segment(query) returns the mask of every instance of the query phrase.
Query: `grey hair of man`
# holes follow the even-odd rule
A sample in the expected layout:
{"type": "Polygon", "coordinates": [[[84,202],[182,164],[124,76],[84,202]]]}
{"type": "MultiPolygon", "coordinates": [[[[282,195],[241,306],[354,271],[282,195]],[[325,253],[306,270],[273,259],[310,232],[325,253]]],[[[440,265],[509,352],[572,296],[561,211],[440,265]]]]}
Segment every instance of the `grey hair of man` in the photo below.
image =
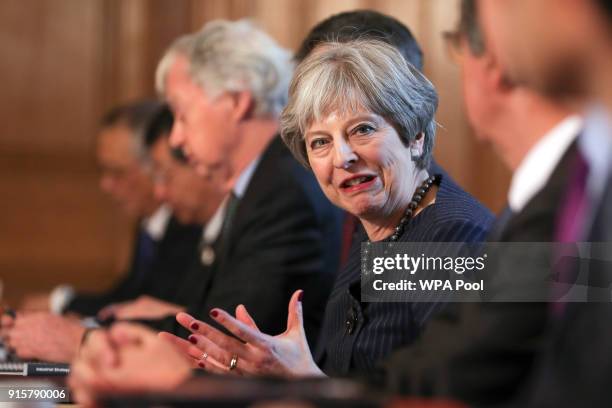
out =
{"type": "Polygon", "coordinates": [[[422,133],[424,137],[423,151],[420,156],[412,157],[418,168],[426,168],[431,159],[436,129],[435,114],[438,103],[438,95],[432,83],[418,70],[404,59],[394,47],[379,40],[363,39],[343,43],[329,42],[320,47],[298,65],[289,90],[289,101],[281,116],[281,136],[294,155],[300,162],[309,167],[304,135],[310,124],[333,112],[343,114],[367,110],[382,116],[394,126],[406,147],[422,133]]]}
{"type": "Polygon", "coordinates": [[[178,38],[168,49],[158,65],[156,73],[156,89],[162,96],[165,92],[165,82],[168,71],[179,54],[188,59],[191,79],[203,89],[209,97],[213,98],[227,92],[240,92],[247,91],[251,93],[255,103],[253,114],[260,117],[278,117],[287,100],[287,91],[293,69],[290,52],[279,45],[268,35],[249,20],[228,21],[224,20],[215,20],[204,25],[201,30],[178,38]]]}

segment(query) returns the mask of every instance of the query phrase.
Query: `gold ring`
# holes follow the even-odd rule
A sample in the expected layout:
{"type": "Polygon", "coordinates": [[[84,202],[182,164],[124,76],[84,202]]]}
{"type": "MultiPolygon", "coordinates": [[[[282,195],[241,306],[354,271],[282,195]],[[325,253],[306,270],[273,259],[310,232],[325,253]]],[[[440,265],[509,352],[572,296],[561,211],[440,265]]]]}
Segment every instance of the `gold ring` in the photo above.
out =
{"type": "Polygon", "coordinates": [[[229,365],[229,369],[230,371],[236,368],[237,366],[238,357],[235,355],[234,355],[231,360],[229,365]]]}
{"type": "Polygon", "coordinates": [[[200,358],[202,360],[206,360],[208,357],[208,353],[206,352],[204,352],[200,358]]]}

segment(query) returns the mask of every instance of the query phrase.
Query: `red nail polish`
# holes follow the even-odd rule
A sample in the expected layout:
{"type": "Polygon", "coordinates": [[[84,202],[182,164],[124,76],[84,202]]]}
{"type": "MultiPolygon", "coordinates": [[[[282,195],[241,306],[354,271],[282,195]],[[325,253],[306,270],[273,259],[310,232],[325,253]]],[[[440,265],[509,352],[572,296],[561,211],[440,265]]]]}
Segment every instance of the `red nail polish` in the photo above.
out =
{"type": "Polygon", "coordinates": [[[305,292],[300,292],[298,296],[298,301],[299,301],[301,302],[303,298],[303,293],[305,292]]]}
{"type": "Polygon", "coordinates": [[[198,366],[201,368],[204,368],[205,366],[203,362],[198,362],[198,366]]]}
{"type": "Polygon", "coordinates": [[[213,309],[213,310],[210,311],[210,316],[214,318],[216,318],[218,315],[218,311],[213,309]]]}
{"type": "Polygon", "coordinates": [[[191,344],[195,344],[197,343],[197,339],[192,335],[191,334],[188,338],[189,342],[193,343],[191,344]]]}
{"type": "Polygon", "coordinates": [[[190,325],[190,328],[193,330],[198,330],[199,328],[199,327],[198,323],[194,322],[190,325]]]}

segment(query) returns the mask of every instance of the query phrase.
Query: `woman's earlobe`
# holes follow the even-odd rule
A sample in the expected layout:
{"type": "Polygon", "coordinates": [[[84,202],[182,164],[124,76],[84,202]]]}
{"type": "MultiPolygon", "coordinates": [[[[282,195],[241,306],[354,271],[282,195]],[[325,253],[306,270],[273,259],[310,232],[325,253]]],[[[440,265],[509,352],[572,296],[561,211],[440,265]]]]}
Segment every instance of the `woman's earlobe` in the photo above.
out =
{"type": "Polygon", "coordinates": [[[410,152],[410,154],[413,160],[419,159],[422,155],[423,154],[424,142],[424,134],[425,133],[421,132],[416,135],[414,139],[410,144],[409,148],[410,152]]]}

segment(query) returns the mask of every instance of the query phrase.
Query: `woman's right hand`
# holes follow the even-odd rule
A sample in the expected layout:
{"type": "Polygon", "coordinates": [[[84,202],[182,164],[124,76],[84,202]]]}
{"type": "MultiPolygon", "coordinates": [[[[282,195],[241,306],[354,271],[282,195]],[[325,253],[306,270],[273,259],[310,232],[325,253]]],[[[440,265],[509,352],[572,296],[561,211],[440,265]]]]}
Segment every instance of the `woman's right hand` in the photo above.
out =
{"type": "Polygon", "coordinates": [[[260,331],[244,306],[240,305],[236,310],[236,318],[221,309],[211,309],[210,316],[240,340],[227,335],[207,324],[197,320],[185,313],[179,313],[176,320],[193,334],[188,337],[193,346],[183,349],[193,358],[199,360],[199,366],[210,372],[243,375],[266,376],[276,376],[288,378],[321,377],[325,375],[314,362],[304,333],[301,297],[304,291],[298,290],[293,295],[289,303],[287,327],[285,332],[277,336],[270,336],[260,331]]]}

